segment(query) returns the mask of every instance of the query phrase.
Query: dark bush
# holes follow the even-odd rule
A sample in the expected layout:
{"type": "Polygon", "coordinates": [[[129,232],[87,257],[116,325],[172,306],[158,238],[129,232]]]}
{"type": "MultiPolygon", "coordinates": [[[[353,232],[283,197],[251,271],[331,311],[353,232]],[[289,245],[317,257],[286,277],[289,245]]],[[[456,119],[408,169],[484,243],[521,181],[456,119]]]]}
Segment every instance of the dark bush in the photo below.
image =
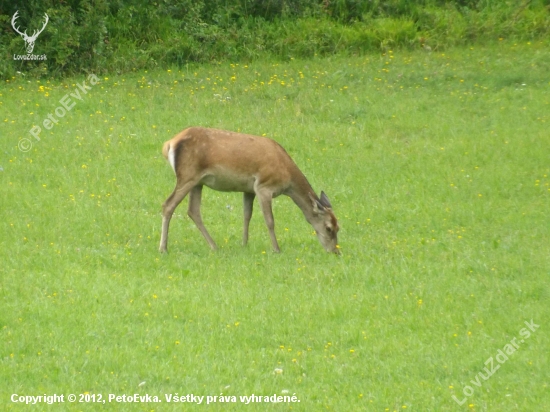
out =
{"type": "Polygon", "coordinates": [[[148,67],[182,65],[186,63],[230,59],[254,59],[264,56],[274,58],[303,57],[345,52],[358,53],[383,50],[387,48],[428,46],[438,48],[474,42],[495,40],[501,37],[520,39],[545,38],[550,32],[550,0],[454,0],[159,0],[15,0],[0,0],[0,76],[8,78],[18,71],[34,76],[58,76],[86,72],[120,72],[148,67]],[[49,14],[49,23],[37,40],[33,54],[46,55],[47,61],[14,60],[14,55],[26,55],[24,40],[12,29],[11,18],[17,10],[19,15],[18,26],[29,33],[41,27],[45,13],[49,14]]]}

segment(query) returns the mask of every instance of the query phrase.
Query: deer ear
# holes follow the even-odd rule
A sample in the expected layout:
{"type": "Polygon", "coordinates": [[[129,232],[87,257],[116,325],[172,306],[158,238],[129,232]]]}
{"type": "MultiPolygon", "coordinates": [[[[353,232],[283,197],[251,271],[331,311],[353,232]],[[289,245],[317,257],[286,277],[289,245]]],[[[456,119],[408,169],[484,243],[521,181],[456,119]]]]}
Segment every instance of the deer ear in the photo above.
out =
{"type": "Polygon", "coordinates": [[[321,193],[320,200],[321,205],[325,206],[325,207],[333,209],[328,198],[326,194],[325,194],[323,190],[321,193]]]}
{"type": "Polygon", "coordinates": [[[321,213],[325,211],[325,207],[322,203],[322,202],[318,200],[310,193],[309,192],[309,197],[312,202],[313,210],[315,214],[321,213]]]}

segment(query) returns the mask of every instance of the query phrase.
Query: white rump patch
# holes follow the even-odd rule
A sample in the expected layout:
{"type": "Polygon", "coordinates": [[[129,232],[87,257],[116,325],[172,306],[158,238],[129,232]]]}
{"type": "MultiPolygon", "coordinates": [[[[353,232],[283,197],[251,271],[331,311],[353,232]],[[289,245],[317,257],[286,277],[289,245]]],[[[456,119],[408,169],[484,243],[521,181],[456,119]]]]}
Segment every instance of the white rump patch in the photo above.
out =
{"type": "Polygon", "coordinates": [[[168,152],[168,160],[174,171],[175,172],[176,172],[175,165],[175,152],[174,148],[170,145],[170,148],[168,152]]]}

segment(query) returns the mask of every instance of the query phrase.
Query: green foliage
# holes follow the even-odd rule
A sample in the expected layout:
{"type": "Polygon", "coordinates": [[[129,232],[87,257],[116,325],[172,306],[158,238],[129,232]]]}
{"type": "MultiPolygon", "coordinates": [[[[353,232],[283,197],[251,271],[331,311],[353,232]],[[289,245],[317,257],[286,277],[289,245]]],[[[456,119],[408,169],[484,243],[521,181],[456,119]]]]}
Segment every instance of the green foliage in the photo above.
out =
{"type": "Polygon", "coordinates": [[[531,40],[547,37],[550,33],[550,11],[547,0],[522,1],[457,0],[453,2],[438,0],[411,1],[407,0],[369,1],[347,0],[161,0],[154,2],[135,0],[76,0],[60,3],[54,0],[30,0],[20,5],[3,0],[0,4],[0,28],[5,35],[0,38],[0,53],[5,57],[0,63],[0,76],[8,78],[18,71],[34,76],[60,76],[73,73],[90,72],[98,73],[123,72],[145,68],[179,66],[192,62],[252,60],[262,56],[282,59],[341,53],[361,53],[399,48],[428,47],[435,50],[454,45],[495,41],[500,38],[531,40]],[[21,26],[31,31],[41,23],[45,12],[50,16],[50,22],[37,41],[36,54],[46,54],[47,61],[29,61],[13,60],[13,55],[24,54],[24,42],[11,28],[10,19],[19,10],[21,26]]]}

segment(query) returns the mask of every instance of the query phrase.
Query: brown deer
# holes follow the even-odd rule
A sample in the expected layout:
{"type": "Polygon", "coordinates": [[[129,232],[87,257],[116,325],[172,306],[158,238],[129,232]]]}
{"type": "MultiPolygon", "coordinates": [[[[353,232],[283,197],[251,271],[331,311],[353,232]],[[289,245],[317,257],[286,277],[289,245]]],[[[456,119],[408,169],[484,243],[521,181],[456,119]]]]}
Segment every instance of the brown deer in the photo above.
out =
{"type": "Polygon", "coordinates": [[[244,218],[243,245],[247,245],[249,224],[252,214],[254,199],[257,195],[270,236],[274,252],[280,251],[274,230],[274,219],[272,211],[272,199],[282,194],[289,196],[302,211],[306,219],[313,227],[322,246],[329,252],[339,254],[339,247],[337,243],[338,224],[327,196],[322,191],[319,199],[301,171],[283,148],[275,141],[267,138],[207,128],[192,127],[182,131],[164,144],[162,152],[174,170],[177,180],[175,189],[163,204],[162,217],[162,231],[159,252],[166,252],[168,236],[169,224],[174,211],[181,201],[189,194],[188,215],[194,222],[212,249],[216,250],[216,244],[207,231],[203,224],[200,211],[202,187],[206,186],[218,191],[235,192],[244,192],[244,218]]]}

